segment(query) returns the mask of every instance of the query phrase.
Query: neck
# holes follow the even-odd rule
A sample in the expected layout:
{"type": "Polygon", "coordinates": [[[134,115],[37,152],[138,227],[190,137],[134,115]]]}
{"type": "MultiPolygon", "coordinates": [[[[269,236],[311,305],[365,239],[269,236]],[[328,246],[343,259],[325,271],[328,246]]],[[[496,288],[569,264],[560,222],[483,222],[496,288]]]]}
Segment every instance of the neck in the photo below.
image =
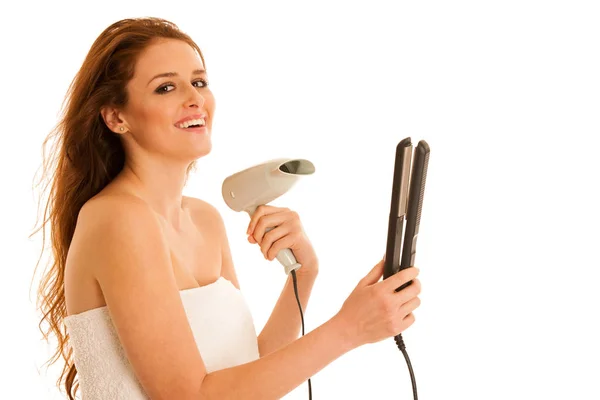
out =
{"type": "Polygon", "coordinates": [[[187,166],[168,164],[164,163],[151,165],[132,165],[126,163],[121,173],[119,174],[121,179],[127,182],[134,187],[140,197],[144,198],[157,214],[163,217],[167,223],[176,229],[179,229],[183,221],[184,211],[182,207],[182,202],[183,196],[182,192],[185,184],[187,166]]]}

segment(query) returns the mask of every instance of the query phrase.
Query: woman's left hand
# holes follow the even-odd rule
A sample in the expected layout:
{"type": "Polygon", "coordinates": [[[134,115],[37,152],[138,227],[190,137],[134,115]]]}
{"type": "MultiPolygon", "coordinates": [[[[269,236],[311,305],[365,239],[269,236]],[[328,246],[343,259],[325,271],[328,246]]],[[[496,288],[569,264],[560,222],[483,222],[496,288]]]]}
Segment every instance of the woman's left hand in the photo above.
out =
{"type": "Polygon", "coordinates": [[[302,266],[296,271],[297,275],[302,274],[316,274],[318,271],[318,259],[313,247],[303,229],[298,213],[287,208],[283,208],[266,205],[262,205],[257,208],[250,221],[247,232],[249,242],[259,244],[264,257],[269,260],[275,259],[279,251],[286,248],[290,248],[296,259],[302,266]],[[273,229],[267,232],[268,227],[273,229]]]}

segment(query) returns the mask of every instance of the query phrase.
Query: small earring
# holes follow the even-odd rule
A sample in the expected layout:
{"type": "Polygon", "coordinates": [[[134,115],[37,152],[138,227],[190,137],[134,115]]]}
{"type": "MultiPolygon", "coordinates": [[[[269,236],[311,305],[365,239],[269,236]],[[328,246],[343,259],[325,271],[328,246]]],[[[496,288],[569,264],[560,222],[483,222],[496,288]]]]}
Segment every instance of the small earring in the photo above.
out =
{"type": "Polygon", "coordinates": [[[123,127],[120,127],[120,130],[121,132],[125,130],[124,129],[123,127]]]}

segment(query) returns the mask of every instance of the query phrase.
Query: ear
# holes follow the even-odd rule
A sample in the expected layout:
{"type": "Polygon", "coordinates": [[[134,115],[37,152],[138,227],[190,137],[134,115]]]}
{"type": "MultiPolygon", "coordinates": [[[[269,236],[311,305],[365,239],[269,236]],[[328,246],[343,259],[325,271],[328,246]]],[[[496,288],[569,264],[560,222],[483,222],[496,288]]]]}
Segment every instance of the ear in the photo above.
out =
{"type": "Polygon", "coordinates": [[[106,125],[109,129],[115,133],[119,134],[123,134],[129,130],[127,125],[125,121],[123,120],[121,111],[114,107],[106,106],[101,108],[100,113],[106,125]]]}

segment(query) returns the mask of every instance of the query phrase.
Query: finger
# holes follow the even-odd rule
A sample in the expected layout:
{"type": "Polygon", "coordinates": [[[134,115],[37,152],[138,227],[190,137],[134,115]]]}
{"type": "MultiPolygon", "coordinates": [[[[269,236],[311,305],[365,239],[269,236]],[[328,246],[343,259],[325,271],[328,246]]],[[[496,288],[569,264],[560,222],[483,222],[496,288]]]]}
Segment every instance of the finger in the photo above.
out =
{"type": "Polygon", "coordinates": [[[264,213],[266,207],[263,205],[259,205],[255,210],[251,217],[247,230],[247,234],[251,235],[254,225],[255,225],[257,220],[261,218],[261,217],[264,213]]]}
{"type": "Polygon", "coordinates": [[[275,212],[275,207],[263,205],[262,205],[258,207],[252,215],[251,219],[248,226],[247,233],[248,234],[253,234],[253,232],[258,222],[262,218],[266,215],[271,214],[275,212]]]}
{"type": "Polygon", "coordinates": [[[294,244],[295,238],[291,235],[288,234],[275,241],[267,253],[267,259],[271,261],[276,258],[280,251],[286,248],[290,248],[294,244]]]}
{"type": "Polygon", "coordinates": [[[263,238],[266,233],[273,229],[293,220],[297,219],[297,214],[292,211],[279,211],[274,213],[262,216],[257,222],[251,233],[256,241],[262,245],[263,238]]]}
{"type": "Polygon", "coordinates": [[[415,321],[415,317],[413,313],[411,313],[404,317],[402,321],[407,327],[412,325],[415,321]]]}
{"type": "Polygon", "coordinates": [[[410,314],[420,306],[421,302],[420,297],[416,297],[403,304],[399,309],[399,314],[403,316],[408,316],[408,314],[410,314]]]}
{"type": "Polygon", "coordinates": [[[256,209],[252,216],[247,229],[247,234],[251,234],[255,227],[257,222],[262,218],[260,217],[267,215],[283,211],[289,211],[289,208],[284,208],[267,205],[259,205],[256,209]]]}
{"type": "Polygon", "coordinates": [[[360,282],[360,286],[365,286],[372,285],[378,282],[383,275],[384,267],[384,261],[383,259],[377,263],[372,269],[360,282]]]}
{"type": "Polygon", "coordinates": [[[394,294],[395,298],[399,305],[401,305],[414,298],[418,296],[421,292],[421,282],[417,278],[413,279],[413,280],[411,285],[405,288],[394,294]]]}
{"type": "Polygon", "coordinates": [[[266,258],[268,257],[268,253],[271,248],[275,242],[286,236],[288,236],[291,230],[288,224],[283,224],[267,232],[260,243],[261,251],[266,258]]]}
{"type": "Polygon", "coordinates": [[[385,291],[389,291],[390,292],[394,291],[403,285],[414,279],[419,273],[419,269],[415,267],[410,267],[400,271],[384,280],[381,284],[383,285],[385,291]]]}

